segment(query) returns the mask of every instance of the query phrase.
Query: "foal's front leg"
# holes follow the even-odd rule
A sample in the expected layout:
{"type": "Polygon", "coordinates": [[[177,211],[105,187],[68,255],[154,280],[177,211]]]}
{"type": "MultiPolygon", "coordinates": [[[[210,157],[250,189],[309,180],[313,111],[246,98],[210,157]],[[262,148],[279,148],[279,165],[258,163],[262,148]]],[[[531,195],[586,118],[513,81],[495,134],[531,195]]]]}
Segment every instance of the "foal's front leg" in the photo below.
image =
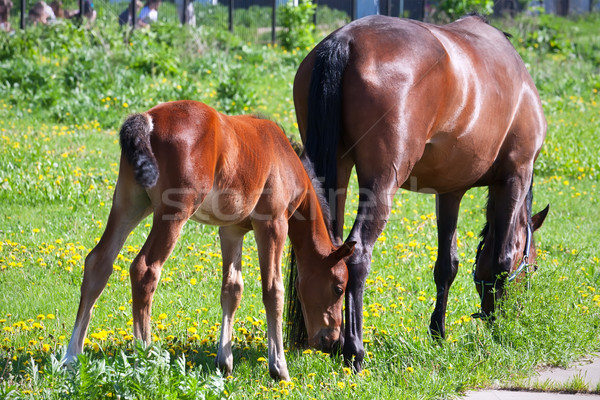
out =
{"type": "Polygon", "coordinates": [[[243,286],[241,259],[243,243],[243,238],[247,230],[242,229],[235,226],[229,226],[225,227],[221,227],[219,231],[223,264],[223,273],[221,293],[222,320],[221,333],[216,361],[216,366],[226,374],[230,375],[233,369],[232,340],[233,327],[235,312],[239,306],[241,300],[244,284],[243,286]]]}
{"type": "Polygon", "coordinates": [[[284,288],[281,270],[281,261],[288,229],[288,224],[286,218],[280,217],[269,221],[257,221],[253,222],[259,257],[262,285],[262,295],[267,317],[268,341],[268,354],[269,370],[271,377],[277,380],[290,380],[284,353],[283,342],[282,321],[284,302],[284,288]]]}

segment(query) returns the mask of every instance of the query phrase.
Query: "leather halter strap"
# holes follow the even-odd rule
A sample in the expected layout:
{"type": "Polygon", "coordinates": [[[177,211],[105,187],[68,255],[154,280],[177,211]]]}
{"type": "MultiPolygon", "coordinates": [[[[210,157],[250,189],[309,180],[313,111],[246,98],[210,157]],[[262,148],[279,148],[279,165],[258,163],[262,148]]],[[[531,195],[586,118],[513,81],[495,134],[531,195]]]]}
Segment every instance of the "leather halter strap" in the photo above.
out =
{"type": "MultiPolygon", "coordinates": [[[[510,282],[514,281],[524,270],[528,272],[530,264],[529,261],[531,247],[532,231],[530,224],[527,224],[526,237],[526,242],[522,259],[518,267],[508,276],[507,281],[510,282]]],[[[479,280],[475,277],[477,261],[478,261],[481,251],[484,245],[485,238],[483,238],[478,245],[475,262],[472,273],[474,283],[477,285],[481,285],[481,299],[482,303],[485,295],[486,287],[492,287],[496,284],[497,280],[479,280]]],[[[472,314],[472,318],[480,318],[485,319],[490,317],[483,312],[472,314]]]]}

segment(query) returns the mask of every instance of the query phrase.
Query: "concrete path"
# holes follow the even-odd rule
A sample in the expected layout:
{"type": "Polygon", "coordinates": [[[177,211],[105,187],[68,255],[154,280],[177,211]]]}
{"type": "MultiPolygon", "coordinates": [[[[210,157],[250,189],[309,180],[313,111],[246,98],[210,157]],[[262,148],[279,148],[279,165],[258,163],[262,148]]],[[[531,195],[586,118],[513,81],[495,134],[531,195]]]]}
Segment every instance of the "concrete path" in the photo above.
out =
{"type": "Polygon", "coordinates": [[[567,369],[556,368],[540,371],[534,376],[526,380],[505,387],[488,390],[474,391],[467,392],[462,399],[467,400],[568,400],[600,399],[600,394],[564,394],[557,391],[571,387],[578,387],[587,386],[588,391],[600,392],[600,355],[596,354],[576,362],[567,369]]]}

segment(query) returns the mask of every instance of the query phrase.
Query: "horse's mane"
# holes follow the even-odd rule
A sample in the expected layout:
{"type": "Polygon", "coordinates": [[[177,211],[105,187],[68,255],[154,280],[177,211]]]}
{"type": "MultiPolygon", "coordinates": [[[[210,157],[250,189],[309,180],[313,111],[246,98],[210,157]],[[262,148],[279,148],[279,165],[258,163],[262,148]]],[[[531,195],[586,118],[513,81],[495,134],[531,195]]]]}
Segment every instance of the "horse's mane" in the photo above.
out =
{"type": "Polygon", "coordinates": [[[490,23],[486,16],[483,15],[477,12],[473,11],[474,12],[470,12],[460,18],[472,17],[476,17],[480,19],[483,22],[489,25],[490,23]]]}
{"type": "MultiPolygon", "coordinates": [[[[490,207],[494,207],[494,200],[491,195],[489,191],[488,192],[486,208],[486,222],[484,226],[479,235],[482,242],[485,238],[489,231],[490,227],[490,207]]],[[[532,221],[532,215],[533,193],[533,175],[532,177],[529,190],[526,197],[526,214],[527,222],[531,227],[532,221]]]]}
{"type": "MultiPolygon", "coordinates": [[[[472,17],[476,17],[477,18],[486,24],[493,26],[487,18],[487,17],[477,12],[471,12],[460,18],[472,17]]],[[[509,39],[512,38],[512,34],[509,33],[504,31],[500,30],[505,36],[505,37],[509,39]]]]}

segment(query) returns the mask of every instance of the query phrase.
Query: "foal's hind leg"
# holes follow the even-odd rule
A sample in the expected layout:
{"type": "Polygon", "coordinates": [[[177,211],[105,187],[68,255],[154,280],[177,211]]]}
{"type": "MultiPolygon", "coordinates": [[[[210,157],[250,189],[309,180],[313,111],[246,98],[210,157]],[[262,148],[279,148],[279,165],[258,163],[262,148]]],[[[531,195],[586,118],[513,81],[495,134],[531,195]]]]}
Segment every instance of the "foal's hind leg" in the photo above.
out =
{"type": "Polygon", "coordinates": [[[163,209],[155,212],[152,227],[148,237],[143,247],[130,266],[130,276],[132,288],[133,331],[134,337],[147,343],[151,341],[150,328],[150,322],[152,299],[158,283],[163,265],[173,250],[182,228],[190,214],[186,213],[182,214],[180,209],[172,212],[163,209]]]}
{"type": "Polygon", "coordinates": [[[142,219],[150,213],[149,201],[144,190],[135,184],[128,185],[118,181],[112,205],[106,228],[99,242],[86,258],[79,308],[77,314],[72,335],[67,350],[65,358],[66,363],[73,362],[83,350],[83,345],[91,317],[93,307],[105,287],[113,269],[113,262],[121,249],[128,235],[139,223],[142,219]]]}
{"type": "Polygon", "coordinates": [[[438,257],[435,264],[434,275],[437,291],[436,305],[431,317],[430,327],[429,327],[431,335],[435,338],[445,338],[445,313],[446,313],[449,290],[457,274],[459,261],[457,256],[456,233],[458,214],[461,200],[465,191],[460,191],[451,193],[436,195],[436,204],[438,232],[438,257]]]}
{"type": "Polygon", "coordinates": [[[242,276],[241,258],[242,254],[243,238],[247,230],[234,226],[228,226],[226,227],[221,227],[219,231],[223,261],[223,273],[221,293],[221,305],[223,314],[222,319],[221,334],[217,356],[215,361],[218,368],[228,375],[232,374],[233,366],[232,343],[231,344],[235,313],[240,303],[244,286],[242,276]]]}

